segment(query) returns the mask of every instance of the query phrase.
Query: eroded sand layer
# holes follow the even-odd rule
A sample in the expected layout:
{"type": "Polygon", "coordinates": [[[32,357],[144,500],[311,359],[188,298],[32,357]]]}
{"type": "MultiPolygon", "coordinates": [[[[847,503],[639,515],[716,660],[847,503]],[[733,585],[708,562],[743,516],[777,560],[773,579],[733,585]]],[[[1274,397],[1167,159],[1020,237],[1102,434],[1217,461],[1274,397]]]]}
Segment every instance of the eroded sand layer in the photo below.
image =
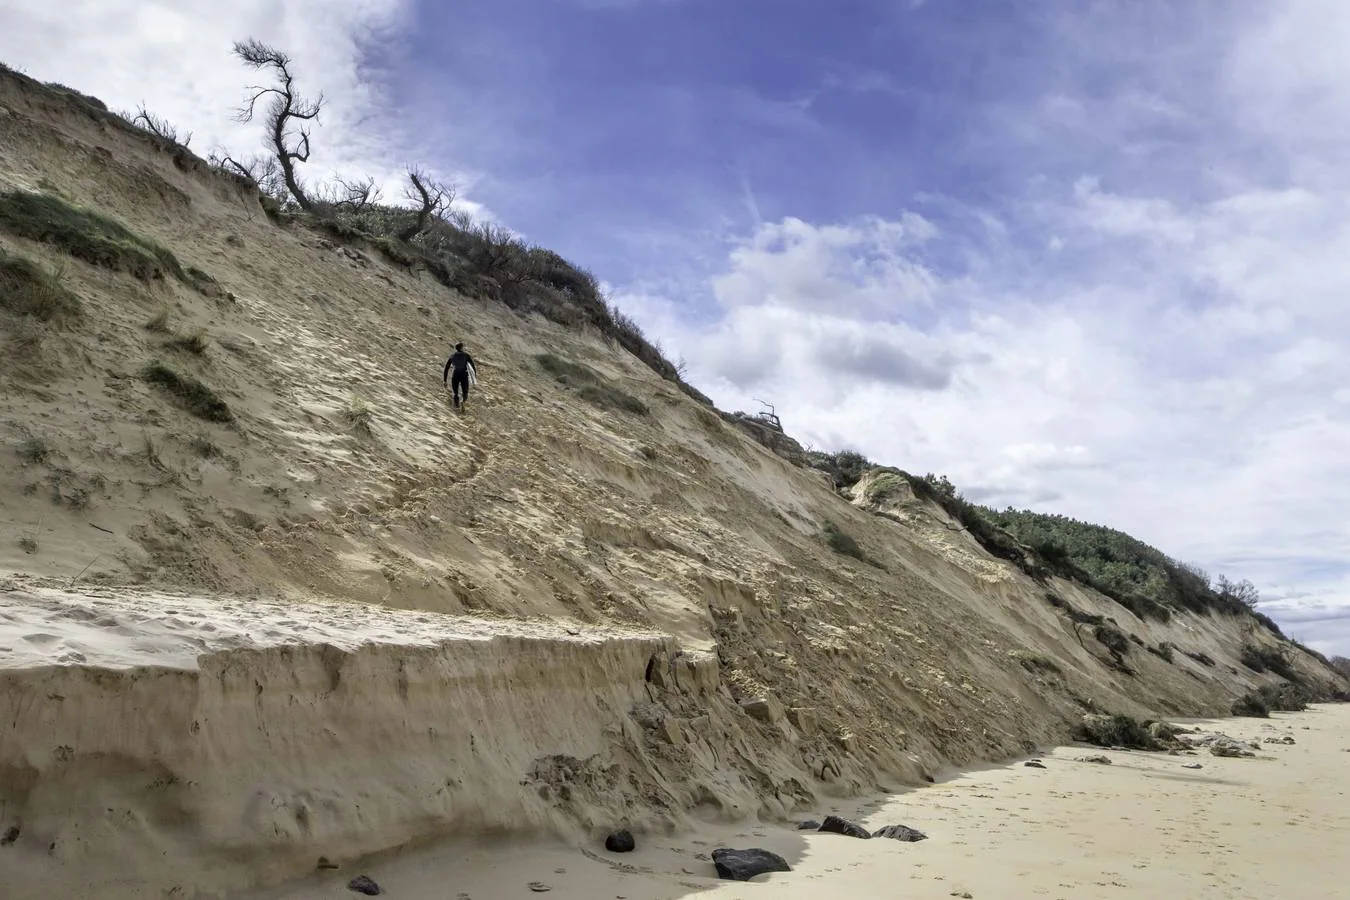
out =
{"type": "Polygon", "coordinates": [[[6,897],[159,896],[158,890],[241,889],[311,870],[320,855],[348,858],[437,833],[532,832],[556,827],[557,792],[569,779],[592,778],[591,762],[622,741],[627,712],[644,694],[648,662],[666,643],[657,635],[588,626],[473,619],[337,603],[275,605],[253,600],[213,601],[171,595],[79,595],[37,589],[0,594],[0,835],[6,897]],[[64,660],[62,665],[30,667],[42,653],[64,660]]]}
{"type": "Polygon", "coordinates": [[[640,838],[637,853],[614,857],[596,846],[583,853],[557,845],[447,846],[332,874],[272,896],[289,900],[328,898],[356,874],[368,873],[392,896],[414,900],[448,897],[477,900],[529,896],[531,881],[547,885],[556,900],[705,898],[715,900],[902,897],[929,900],[968,896],[988,900],[1074,900],[1179,897],[1220,900],[1283,900],[1350,897],[1350,855],[1343,852],[1350,837],[1350,706],[1322,706],[1302,714],[1278,714],[1271,720],[1213,720],[1202,726],[1262,744],[1255,759],[1225,759],[1062,747],[1044,756],[1044,770],[1016,764],[955,774],[930,787],[856,806],[821,811],[855,816],[870,827],[904,823],[927,832],[929,839],[912,845],[877,839],[866,841],[775,826],[736,829],[718,825],[678,838],[640,838]],[[761,877],[751,884],[717,882],[706,856],[717,846],[762,847],[778,852],[794,866],[794,872],[761,877]],[[1076,761],[1076,756],[1109,756],[1112,765],[1076,761]],[[1295,745],[1266,744],[1264,738],[1293,736],[1295,745]]]}

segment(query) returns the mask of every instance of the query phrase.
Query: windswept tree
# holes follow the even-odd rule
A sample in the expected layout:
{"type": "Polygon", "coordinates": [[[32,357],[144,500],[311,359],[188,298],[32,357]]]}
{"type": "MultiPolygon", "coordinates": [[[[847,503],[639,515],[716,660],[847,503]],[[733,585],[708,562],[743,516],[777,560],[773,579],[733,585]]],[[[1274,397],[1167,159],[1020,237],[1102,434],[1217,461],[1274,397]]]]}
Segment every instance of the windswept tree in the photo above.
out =
{"type": "Polygon", "coordinates": [[[444,216],[455,197],[454,188],[434,180],[422,170],[411,168],[407,173],[410,184],[405,190],[405,197],[416,206],[416,218],[397,234],[397,238],[402,241],[409,241],[424,231],[433,220],[440,219],[444,216]]]}
{"type": "Polygon", "coordinates": [[[382,193],[372,176],[360,179],[339,177],[335,178],[333,183],[319,189],[313,199],[314,205],[322,210],[335,212],[357,213],[375,205],[380,201],[382,193]]]}
{"type": "Polygon", "coordinates": [[[1236,582],[1230,581],[1225,575],[1219,575],[1215,585],[1216,591],[1224,598],[1240,602],[1249,608],[1255,609],[1260,599],[1259,591],[1251,581],[1246,579],[1236,582]]]}
{"type": "Polygon", "coordinates": [[[176,126],[166,119],[149,111],[142,103],[134,114],[122,114],[124,118],[136,126],[162,139],[181,146],[185,148],[189,146],[192,136],[192,132],[180,133],[176,126]]]}
{"type": "Polygon", "coordinates": [[[270,71],[276,79],[275,86],[249,85],[249,99],[237,114],[240,122],[248,122],[254,119],[260,101],[267,100],[265,119],[268,143],[280,168],[283,183],[297,204],[308,213],[314,211],[314,203],[300,186],[294,165],[308,161],[310,154],[310,127],[318,118],[323,102],[322,95],[313,100],[306,99],[296,89],[289,56],[273,47],[251,38],[234,44],[233,52],[248,66],[258,71],[270,71]]]}

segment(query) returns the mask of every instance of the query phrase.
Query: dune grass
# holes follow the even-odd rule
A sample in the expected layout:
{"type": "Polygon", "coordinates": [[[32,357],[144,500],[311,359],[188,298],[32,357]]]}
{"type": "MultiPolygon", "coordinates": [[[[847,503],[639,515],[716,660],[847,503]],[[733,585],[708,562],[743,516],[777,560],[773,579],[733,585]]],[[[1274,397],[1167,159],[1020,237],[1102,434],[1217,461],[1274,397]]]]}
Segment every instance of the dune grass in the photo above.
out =
{"type": "Polygon", "coordinates": [[[221,423],[233,422],[233,415],[227,404],[210,388],[195,377],[181,373],[158,361],[149,363],[142,371],[141,378],[169,394],[187,411],[204,420],[221,423]]]}
{"type": "Polygon", "coordinates": [[[192,282],[170,250],[134,233],[113,219],[69,203],[53,195],[18,191],[0,192],[0,228],[17,236],[54,245],[77,259],[114,271],[126,272],[140,279],[149,281],[170,275],[186,283],[192,282]]]}
{"type": "Polygon", "coordinates": [[[83,310],[79,298],[61,285],[59,274],[52,273],[27,258],[0,251],[0,309],[44,322],[59,322],[78,318],[83,310]]]}

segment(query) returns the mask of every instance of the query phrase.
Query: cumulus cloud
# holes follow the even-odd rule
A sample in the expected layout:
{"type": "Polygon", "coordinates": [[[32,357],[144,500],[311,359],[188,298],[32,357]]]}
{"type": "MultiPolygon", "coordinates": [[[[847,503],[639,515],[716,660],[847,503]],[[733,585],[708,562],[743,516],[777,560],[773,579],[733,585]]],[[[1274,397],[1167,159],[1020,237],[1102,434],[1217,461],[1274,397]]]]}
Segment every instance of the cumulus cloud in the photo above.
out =
{"type": "MultiPolygon", "coordinates": [[[[1267,596],[1267,610],[1318,649],[1350,654],[1350,533],[1343,527],[1350,471],[1350,264],[1350,181],[1323,130],[1345,128],[1343,85],[1350,65],[1335,43],[1350,26],[1350,7],[1306,0],[1235,29],[1231,46],[1212,49],[1219,61],[1204,84],[1160,83],[1111,107],[1111,130],[1142,156],[1159,152],[1138,138],[1142,124],[1189,116],[1195,104],[1227,96],[1235,115],[1215,127],[1243,151],[1231,159],[1204,137],[1168,150],[1198,174],[1193,185],[1137,175],[1130,167],[1044,176],[984,209],[927,197],[923,213],[818,224],[791,218],[764,224],[734,246],[704,289],[716,313],[697,328],[682,323],[651,296],[636,301],[638,316],[687,357],[693,374],[720,402],[746,406],[752,396],[773,400],[788,429],[815,446],[858,448],[879,461],[949,474],[971,498],[994,505],[1029,505],[1119,527],[1215,572],[1253,579],[1267,596]],[[1286,64],[1303,41],[1314,48],[1307,66],[1286,64]],[[960,222],[998,222],[977,240],[960,222]]],[[[1019,132],[1063,138],[1062,121],[1101,111],[1101,99],[1064,94],[1041,106],[1048,118],[1019,132]]]]}

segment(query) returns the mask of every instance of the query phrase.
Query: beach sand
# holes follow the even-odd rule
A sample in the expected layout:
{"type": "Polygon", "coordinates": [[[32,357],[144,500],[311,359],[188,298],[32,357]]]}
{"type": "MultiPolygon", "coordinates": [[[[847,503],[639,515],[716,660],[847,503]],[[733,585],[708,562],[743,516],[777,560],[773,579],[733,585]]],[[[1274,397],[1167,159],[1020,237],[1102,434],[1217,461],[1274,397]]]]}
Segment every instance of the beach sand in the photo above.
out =
{"type": "Polygon", "coordinates": [[[346,883],[357,874],[368,874],[390,897],[489,900],[545,894],[554,900],[667,900],[696,896],[710,900],[857,898],[1147,898],[1175,897],[1256,900],[1350,897],[1350,804],[1350,706],[1318,706],[1303,714],[1277,714],[1270,719],[1204,720],[1188,724],[1261,743],[1256,758],[1216,758],[1206,751],[1184,756],[1067,746],[1043,754],[1045,769],[1026,767],[1022,762],[947,775],[930,787],[813,812],[813,819],[835,811],[871,827],[902,823],[926,832],[930,839],[915,844],[801,832],[778,824],[737,827],[710,825],[690,834],[667,837],[638,835],[639,850],[625,856],[555,844],[492,842],[431,847],[317,876],[313,882],[267,895],[286,900],[315,900],[347,894],[346,883]],[[719,846],[767,848],[785,856],[794,870],[742,883],[718,881],[707,855],[719,846]],[[1075,760],[1088,755],[1107,755],[1111,765],[1075,760]],[[1263,739],[1288,737],[1296,744],[1266,744],[1263,739]]]}

